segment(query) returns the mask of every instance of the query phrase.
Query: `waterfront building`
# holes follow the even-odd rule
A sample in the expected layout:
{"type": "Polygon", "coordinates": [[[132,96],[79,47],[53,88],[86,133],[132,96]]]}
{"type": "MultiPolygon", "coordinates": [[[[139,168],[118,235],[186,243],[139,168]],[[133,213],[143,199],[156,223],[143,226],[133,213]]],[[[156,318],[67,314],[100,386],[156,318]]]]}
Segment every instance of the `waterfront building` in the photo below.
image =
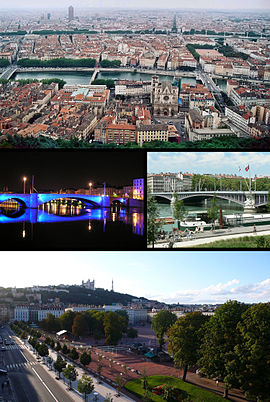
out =
{"type": "Polygon", "coordinates": [[[133,198],[138,199],[144,200],[144,179],[142,178],[139,179],[134,179],[133,182],[133,198]]]}

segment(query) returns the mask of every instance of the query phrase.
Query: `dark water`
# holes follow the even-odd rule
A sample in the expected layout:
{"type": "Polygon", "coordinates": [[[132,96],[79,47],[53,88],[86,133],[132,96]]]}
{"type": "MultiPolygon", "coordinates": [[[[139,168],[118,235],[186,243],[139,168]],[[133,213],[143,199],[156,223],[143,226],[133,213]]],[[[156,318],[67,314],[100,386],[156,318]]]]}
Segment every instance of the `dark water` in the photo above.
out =
{"type": "Polygon", "coordinates": [[[144,228],[143,213],[141,210],[120,208],[110,209],[84,209],[72,206],[61,206],[53,204],[46,206],[39,210],[32,209],[4,208],[0,209],[0,238],[1,250],[104,250],[134,250],[143,249],[145,244],[143,233],[144,228]]]}

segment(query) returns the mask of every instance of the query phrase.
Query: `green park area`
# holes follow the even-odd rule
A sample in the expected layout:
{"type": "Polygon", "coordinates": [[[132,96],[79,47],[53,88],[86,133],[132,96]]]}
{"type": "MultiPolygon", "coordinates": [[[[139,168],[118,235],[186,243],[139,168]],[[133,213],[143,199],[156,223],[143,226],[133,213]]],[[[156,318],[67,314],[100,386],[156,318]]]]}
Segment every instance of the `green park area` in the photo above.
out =
{"type": "Polygon", "coordinates": [[[235,249],[241,248],[262,249],[260,248],[266,249],[270,247],[270,235],[266,236],[258,236],[251,235],[253,236],[245,236],[234,239],[222,240],[215,241],[215,242],[198,245],[193,248],[218,248],[216,249],[225,248],[237,248],[235,249]]]}
{"type": "MultiPolygon", "coordinates": [[[[147,381],[149,391],[146,396],[152,401],[156,401],[173,400],[173,395],[179,395],[175,400],[199,402],[203,401],[207,401],[212,402],[224,400],[223,398],[189,383],[185,382],[180,379],[174,377],[168,376],[148,376],[147,381]],[[155,392],[159,393],[162,392],[161,396],[153,393],[153,388],[158,387],[155,392]],[[160,389],[159,386],[163,386],[160,389]]],[[[142,385],[142,378],[130,381],[125,385],[126,389],[134,394],[139,397],[145,397],[145,390],[142,385]]]]}

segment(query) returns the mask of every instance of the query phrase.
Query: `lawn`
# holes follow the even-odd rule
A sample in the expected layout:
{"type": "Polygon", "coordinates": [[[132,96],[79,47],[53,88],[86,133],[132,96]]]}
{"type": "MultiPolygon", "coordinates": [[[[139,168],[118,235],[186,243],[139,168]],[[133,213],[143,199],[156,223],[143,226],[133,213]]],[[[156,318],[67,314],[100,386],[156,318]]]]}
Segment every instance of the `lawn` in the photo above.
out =
{"type": "MultiPolygon", "coordinates": [[[[148,376],[147,379],[150,389],[160,385],[165,384],[175,387],[184,391],[188,394],[189,398],[188,400],[194,402],[204,402],[202,401],[213,402],[224,401],[224,398],[200,388],[200,387],[184,382],[178,378],[167,376],[148,376]]],[[[141,378],[127,382],[125,388],[139,397],[143,397],[144,392],[141,385],[141,378]]],[[[151,400],[157,402],[165,400],[161,396],[155,395],[151,393],[151,400]]]]}
{"type": "Polygon", "coordinates": [[[270,237],[269,235],[267,236],[247,236],[236,238],[237,239],[220,240],[210,243],[198,245],[191,248],[251,248],[255,249],[262,248],[269,248],[270,246],[270,237]]]}

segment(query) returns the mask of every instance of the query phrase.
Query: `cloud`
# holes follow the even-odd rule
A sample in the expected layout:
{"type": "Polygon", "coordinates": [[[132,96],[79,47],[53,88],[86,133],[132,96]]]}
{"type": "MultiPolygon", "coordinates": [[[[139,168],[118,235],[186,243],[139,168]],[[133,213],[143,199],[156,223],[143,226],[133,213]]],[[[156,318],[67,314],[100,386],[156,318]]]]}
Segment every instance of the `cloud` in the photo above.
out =
{"type": "Polygon", "coordinates": [[[238,168],[241,167],[243,174],[245,166],[249,165],[251,170],[251,174],[264,175],[270,175],[270,152],[261,153],[263,152],[215,152],[177,152],[169,153],[166,152],[162,153],[148,153],[148,173],[171,172],[188,171],[192,173],[218,173],[237,174],[239,173],[238,168]]]}
{"type": "Polygon", "coordinates": [[[227,282],[223,283],[212,284],[207,287],[199,289],[189,289],[169,295],[160,294],[158,295],[148,295],[147,297],[169,303],[192,304],[199,304],[208,303],[222,303],[229,299],[236,299],[245,302],[268,302],[270,298],[270,278],[269,278],[257,283],[245,285],[241,285],[239,279],[233,279],[227,282]]]}

